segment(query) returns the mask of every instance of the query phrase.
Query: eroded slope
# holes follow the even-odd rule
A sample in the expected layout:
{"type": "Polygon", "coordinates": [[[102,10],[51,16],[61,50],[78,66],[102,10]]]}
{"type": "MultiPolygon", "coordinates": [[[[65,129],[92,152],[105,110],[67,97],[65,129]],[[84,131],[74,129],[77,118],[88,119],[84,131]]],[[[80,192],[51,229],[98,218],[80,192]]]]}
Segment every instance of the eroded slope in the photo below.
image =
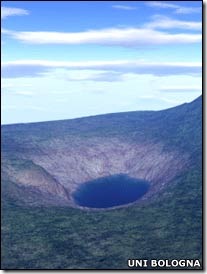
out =
{"type": "Polygon", "coordinates": [[[75,206],[70,194],[82,183],[98,178],[121,173],[136,178],[150,181],[150,189],[143,199],[156,194],[174,179],[186,170],[193,164],[195,152],[191,143],[186,143],[187,140],[195,139],[200,140],[189,121],[193,124],[192,116],[199,122],[201,115],[199,106],[201,102],[201,98],[190,104],[185,104],[176,108],[158,112],[138,112],[113,114],[65,121],[7,126],[3,127],[3,166],[2,171],[4,184],[12,183],[19,187],[21,194],[18,200],[24,200],[29,192],[32,196],[36,192],[40,194],[41,199],[31,198],[29,204],[62,205],[75,206]]]}

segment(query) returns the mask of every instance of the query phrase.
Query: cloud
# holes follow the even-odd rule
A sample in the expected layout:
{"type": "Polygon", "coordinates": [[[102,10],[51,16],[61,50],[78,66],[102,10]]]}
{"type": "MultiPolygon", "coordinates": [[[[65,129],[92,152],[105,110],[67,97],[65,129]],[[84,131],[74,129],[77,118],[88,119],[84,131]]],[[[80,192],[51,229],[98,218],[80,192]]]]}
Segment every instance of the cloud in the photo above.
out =
{"type": "Polygon", "coordinates": [[[152,28],[171,29],[171,28],[182,29],[197,30],[201,31],[202,29],[202,24],[201,22],[187,21],[171,19],[171,18],[164,16],[154,16],[154,20],[145,25],[145,27],[152,28]]]}
{"type": "Polygon", "coordinates": [[[34,95],[34,93],[30,91],[17,91],[12,94],[23,96],[26,97],[30,97],[34,95]]]}
{"type": "Polygon", "coordinates": [[[180,14],[184,14],[197,13],[201,12],[201,7],[186,7],[180,6],[176,4],[169,3],[162,1],[150,1],[146,2],[146,5],[157,8],[166,9],[173,9],[174,11],[174,13],[180,14]]]}
{"type": "Polygon", "coordinates": [[[115,9],[128,10],[136,10],[137,8],[132,6],[124,5],[114,5],[111,7],[115,9]]]}
{"type": "MultiPolygon", "coordinates": [[[[67,70],[90,70],[95,71],[100,70],[107,73],[111,72],[120,74],[111,76],[119,77],[123,74],[132,73],[141,75],[142,74],[149,74],[157,76],[176,75],[192,75],[197,76],[201,75],[202,66],[201,62],[148,62],[139,60],[131,61],[127,60],[105,61],[96,61],[74,62],[55,61],[37,60],[21,60],[17,61],[14,61],[2,63],[2,78],[33,77],[44,75],[44,73],[49,73],[57,69],[65,69],[64,75],[67,70]]],[[[111,75],[109,74],[95,75],[96,80],[105,80],[111,75]]]]}
{"type": "Polygon", "coordinates": [[[95,75],[90,77],[89,79],[94,81],[107,82],[112,82],[121,81],[123,80],[123,76],[122,73],[114,72],[110,71],[112,72],[106,72],[95,74],[95,75]]]}
{"type": "Polygon", "coordinates": [[[199,7],[180,7],[178,8],[177,8],[175,12],[178,14],[184,14],[197,13],[201,12],[201,8],[199,7]]]}
{"type": "Polygon", "coordinates": [[[43,66],[22,64],[20,65],[3,65],[2,70],[2,77],[6,78],[10,78],[29,77],[38,77],[42,75],[42,73],[46,72],[46,68],[43,66]]]}
{"type": "Polygon", "coordinates": [[[118,72],[111,71],[109,72],[93,72],[89,74],[84,76],[80,75],[80,72],[77,77],[73,76],[74,77],[69,76],[64,77],[64,79],[66,79],[70,81],[87,81],[104,82],[114,82],[121,81],[123,80],[123,76],[122,73],[118,72]]]}
{"type": "Polygon", "coordinates": [[[164,2],[156,1],[149,1],[145,3],[147,4],[146,5],[153,7],[164,8],[169,8],[176,9],[178,6],[179,8],[179,6],[175,4],[169,3],[162,1],[164,2]]]}
{"type": "Polygon", "coordinates": [[[202,92],[202,88],[197,86],[172,86],[168,87],[164,87],[159,89],[159,91],[167,93],[181,93],[196,92],[200,92],[200,93],[202,92]]]}
{"type": "Polygon", "coordinates": [[[11,33],[12,32],[4,28],[1,28],[1,34],[5,34],[10,35],[11,33]]]}
{"type": "Polygon", "coordinates": [[[197,43],[201,42],[202,36],[201,34],[177,33],[170,33],[156,30],[148,28],[108,28],[110,29],[91,30],[83,32],[47,32],[33,31],[21,32],[6,30],[4,30],[5,33],[13,38],[18,40],[22,42],[36,44],[66,44],[70,45],[83,44],[91,44],[111,46],[134,47],[144,46],[165,45],[184,44],[193,43],[197,43]]]}
{"type": "Polygon", "coordinates": [[[7,17],[12,16],[27,15],[30,13],[27,10],[18,8],[5,7],[1,7],[1,19],[5,19],[7,17]]]}

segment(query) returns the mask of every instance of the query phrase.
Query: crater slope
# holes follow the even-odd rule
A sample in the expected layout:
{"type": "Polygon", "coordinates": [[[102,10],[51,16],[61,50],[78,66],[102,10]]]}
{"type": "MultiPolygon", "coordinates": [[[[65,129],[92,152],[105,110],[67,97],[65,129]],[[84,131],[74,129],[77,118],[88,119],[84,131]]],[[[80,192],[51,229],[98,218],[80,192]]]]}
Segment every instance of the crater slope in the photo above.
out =
{"type": "Polygon", "coordinates": [[[77,119],[49,122],[10,125],[2,127],[2,169],[3,199],[10,200],[18,204],[36,205],[76,206],[72,198],[72,194],[80,184],[99,178],[116,174],[126,174],[134,178],[147,180],[150,184],[150,189],[141,200],[145,200],[157,194],[168,186],[177,177],[182,174],[200,158],[201,140],[201,97],[190,103],[162,111],[152,111],[132,112],[102,115],[77,119]]]}

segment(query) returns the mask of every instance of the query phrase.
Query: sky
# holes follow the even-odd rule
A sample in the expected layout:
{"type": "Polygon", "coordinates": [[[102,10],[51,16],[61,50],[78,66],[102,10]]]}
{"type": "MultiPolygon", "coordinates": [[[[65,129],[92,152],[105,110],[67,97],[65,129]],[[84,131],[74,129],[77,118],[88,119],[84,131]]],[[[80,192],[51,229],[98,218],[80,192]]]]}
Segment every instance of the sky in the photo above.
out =
{"type": "Polygon", "coordinates": [[[33,1],[1,1],[2,39],[2,66],[2,124],[21,123],[67,119],[109,113],[142,110],[161,110],[194,100],[202,93],[202,1],[196,1],[33,1]]]}

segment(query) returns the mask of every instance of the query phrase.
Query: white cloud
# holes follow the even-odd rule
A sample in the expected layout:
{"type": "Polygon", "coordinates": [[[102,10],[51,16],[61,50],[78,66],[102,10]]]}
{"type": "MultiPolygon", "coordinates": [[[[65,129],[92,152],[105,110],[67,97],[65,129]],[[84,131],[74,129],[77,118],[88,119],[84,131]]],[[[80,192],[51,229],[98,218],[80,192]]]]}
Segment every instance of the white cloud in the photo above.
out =
{"type": "Polygon", "coordinates": [[[10,16],[28,15],[30,13],[27,10],[18,8],[8,7],[1,7],[1,19],[3,19],[10,16]]]}
{"type": "Polygon", "coordinates": [[[45,66],[39,65],[27,65],[25,64],[17,65],[14,63],[13,65],[7,64],[9,65],[3,65],[2,63],[2,70],[4,71],[3,73],[5,76],[5,78],[9,78],[28,77],[37,77],[43,75],[41,74],[45,72],[45,66]]]}
{"type": "MultiPolygon", "coordinates": [[[[51,120],[66,119],[115,112],[142,110],[151,110],[162,109],[186,102],[189,102],[196,98],[200,93],[192,92],[175,93],[164,92],[160,92],[160,88],[168,87],[191,86],[193,87],[200,86],[202,82],[201,77],[194,77],[187,75],[179,75],[160,77],[149,75],[127,73],[127,77],[124,77],[123,81],[110,83],[104,82],[82,82],[84,81],[71,82],[66,79],[60,77],[56,78],[55,72],[45,78],[23,78],[3,79],[3,83],[12,84],[14,88],[8,92],[4,92],[3,106],[13,104],[19,109],[4,110],[3,113],[2,123],[30,122],[51,120]],[[34,97],[13,96],[12,92],[21,91],[28,91],[34,92],[34,97]],[[30,84],[30,87],[23,87],[24,84],[30,84]],[[140,98],[148,95],[150,98],[140,98]],[[57,99],[64,101],[57,103],[57,99]],[[171,101],[177,101],[175,104],[171,101]],[[25,109],[26,105],[27,111],[25,109]]],[[[85,75],[85,70],[83,71],[76,71],[76,75],[85,75]]],[[[68,71],[71,75],[75,75],[72,70],[68,71]]],[[[97,71],[95,68],[92,73],[97,71]]]]}
{"type": "Polygon", "coordinates": [[[147,4],[147,5],[152,7],[165,8],[169,8],[176,9],[178,6],[174,4],[165,2],[163,1],[164,2],[156,1],[149,1],[145,3],[147,4]]]}
{"type": "Polygon", "coordinates": [[[177,33],[170,33],[147,28],[111,28],[109,29],[91,30],[83,32],[50,32],[38,31],[18,32],[6,30],[6,34],[22,42],[36,44],[67,44],[71,45],[80,44],[91,44],[111,46],[133,47],[157,45],[166,45],[181,44],[196,43],[201,42],[202,36],[201,34],[177,33]]]}
{"type": "Polygon", "coordinates": [[[201,12],[201,8],[199,7],[180,7],[178,8],[177,8],[175,12],[178,14],[184,14],[197,13],[201,12]]]}
{"type": "Polygon", "coordinates": [[[124,5],[114,5],[111,7],[115,9],[128,10],[136,10],[137,8],[132,6],[124,5]]]}
{"type": "Polygon", "coordinates": [[[8,30],[4,28],[1,28],[1,34],[9,34],[7,35],[11,34],[11,31],[8,30]]]}
{"type": "Polygon", "coordinates": [[[30,97],[34,95],[34,93],[30,91],[18,91],[14,92],[15,95],[19,95],[23,96],[30,97]]]}
{"type": "Polygon", "coordinates": [[[73,76],[67,75],[69,76],[65,75],[64,74],[63,78],[68,80],[69,81],[87,81],[104,82],[114,82],[121,81],[123,80],[123,76],[121,72],[116,72],[112,71],[108,72],[107,71],[101,72],[97,72],[91,71],[93,72],[88,73],[85,75],[81,74],[81,76],[79,72],[78,71],[78,75],[73,76]]]}
{"type": "Polygon", "coordinates": [[[154,20],[145,25],[145,27],[152,28],[170,29],[173,28],[180,29],[199,30],[201,31],[202,29],[202,23],[200,22],[191,21],[187,21],[172,19],[168,17],[164,16],[154,16],[154,20]]]}
{"type": "Polygon", "coordinates": [[[173,9],[174,11],[174,13],[180,14],[184,14],[197,13],[201,12],[201,8],[199,7],[188,7],[180,6],[176,4],[169,3],[162,1],[150,1],[145,3],[147,4],[147,5],[152,7],[166,9],[173,9]]]}
{"type": "MultiPolygon", "coordinates": [[[[133,73],[136,74],[149,74],[158,76],[175,75],[193,75],[197,76],[201,75],[202,64],[199,62],[148,62],[140,60],[131,61],[127,60],[105,61],[96,61],[74,62],[55,61],[37,60],[21,60],[17,61],[13,61],[7,62],[2,63],[2,77],[5,78],[31,77],[35,77],[43,75],[47,72],[50,73],[56,69],[61,68],[66,70],[91,70],[95,71],[100,70],[107,72],[108,71],[119,73],[118,77],[121,77],[121,74],[133,73]]],[[[102,79],[106,79],[106,75],[102,75],[102,79]]]]}
{"type": "Polygon", "coordinates": [[[171,87],[166,86],[164,87],[162,87],[158,89],[162,92],[173,93],[182,93],[197,92],[201,93],[202,92],[202,88],[198,86],[169,86],[171,87]]]}

